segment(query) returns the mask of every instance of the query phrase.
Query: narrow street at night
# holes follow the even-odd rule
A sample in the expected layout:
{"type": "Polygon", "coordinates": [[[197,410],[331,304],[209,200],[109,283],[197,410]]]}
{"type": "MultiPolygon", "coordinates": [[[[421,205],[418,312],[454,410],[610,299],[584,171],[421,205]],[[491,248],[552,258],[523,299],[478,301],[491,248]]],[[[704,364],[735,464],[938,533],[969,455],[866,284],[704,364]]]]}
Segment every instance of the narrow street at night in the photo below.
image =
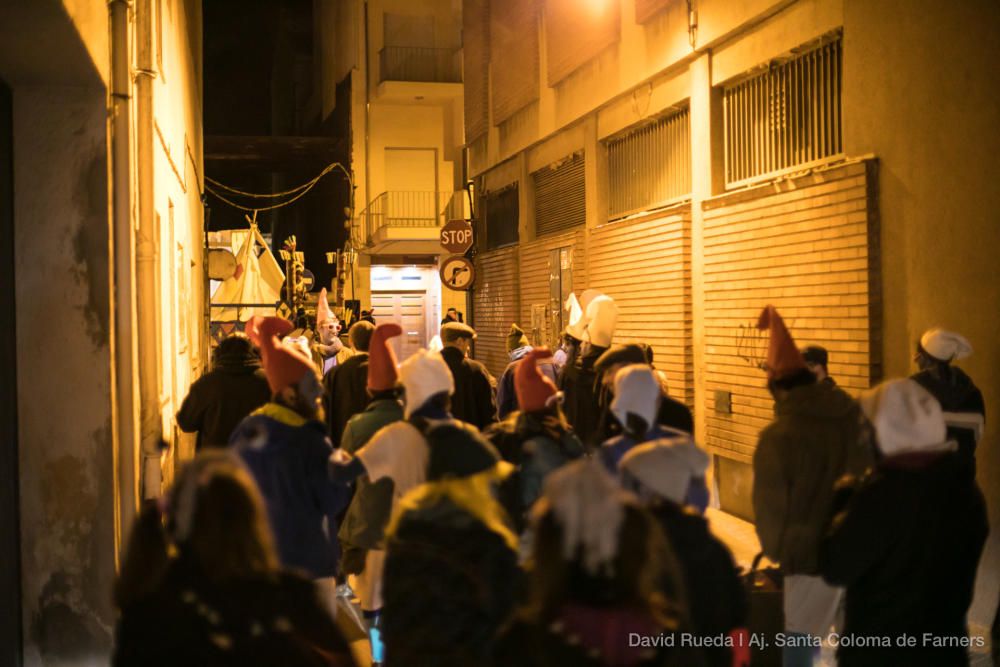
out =
{"type": "Polygon", "coordinates": [[[944,667],[1000,665],[1000,289],[995,260],[1000,251],[1000,4],[989,0],[0,0],[0,667],[944,667]]]}

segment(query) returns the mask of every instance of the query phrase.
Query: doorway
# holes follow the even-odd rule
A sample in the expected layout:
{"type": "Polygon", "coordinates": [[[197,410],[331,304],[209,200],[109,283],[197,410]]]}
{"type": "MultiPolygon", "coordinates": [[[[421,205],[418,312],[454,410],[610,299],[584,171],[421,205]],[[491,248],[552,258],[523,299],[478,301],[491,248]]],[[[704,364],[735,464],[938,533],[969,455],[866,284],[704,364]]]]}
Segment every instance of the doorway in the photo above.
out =
{"type": "Polygon", "coordinates": [[[372,304],[379,316],[379,321],[384,321],[382,318],[399,323],[403,330],[403,334],[390,340],[399,361],[401,362],[422,348],[427,348],[425,304],[426,306],[426,293],[423,289],[403,292],[372,292],[372,304]]]}
{"type": "Polygon", "coordinates": [[[0,317],[5,324],[0,329],[0,561],[6,565],[0,569],[0,618],[8,619],[0,625],[0,665],[21,665],[21,630],[19,494],[19,472],[16,371],[17,363],[16,347],[14,245],[13,170],[13,96],[10,88],[0,79],[0,317]]]}

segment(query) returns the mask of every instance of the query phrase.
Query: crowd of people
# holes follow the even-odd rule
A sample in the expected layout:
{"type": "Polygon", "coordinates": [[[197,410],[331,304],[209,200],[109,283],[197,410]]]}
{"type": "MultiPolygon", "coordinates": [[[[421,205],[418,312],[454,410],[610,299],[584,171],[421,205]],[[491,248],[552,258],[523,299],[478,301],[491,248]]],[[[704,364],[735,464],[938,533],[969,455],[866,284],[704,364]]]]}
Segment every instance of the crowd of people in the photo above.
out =
{"type": "MultiPolygon", "coordinates": [[[[614,342],[619,308],[612,297],[590,289],[568,303],[570,317],[558,350],[534,346],[515,323],[506,339],[511,361],[498,380],[469,355],[477,332],[451,313],[440,326],[440,350],[421,350],[398,364],[392,340],[404,333],[398,323],[357,321],[341,340],[339,323],[321,293],[314,332],[307,336],[279,317],[255,317],[216,348],[213,369],[194,383],[176,418],[180,428],[198,434],[198,452],[163,498],[144,507],[130,535],[114,594],[120,613],[114,665],[277,665],[506,666],[748,666],[752,647],[748,591],[731,551],[709,530],[709,454],[695,441],[692,412],[674,398],[648,344],[614,342]]],[[[962,336],[936,328],[917,343],[917,375],[888,381],[853,399],[829,375],[827,350],[815,345],[799,350],[776,308],[767,306],[757,322],[770,338],[763,369],[774,404],[774,421],[761,432],[754,457],[753,504],[762,551],[784,572],[784,634],[784,665],[815,665],[820,640],[835,628],[843,636],[891,638],[889,647],[871,640],[840,644],[839,665],[968,665],[967,612],[988,527],[983,498],[975,482],[975,449],[986,417],[982,396],[954,362],[972,352],[962,336]],[[895,641],[910,634],[916,645],[895,641]]]]}

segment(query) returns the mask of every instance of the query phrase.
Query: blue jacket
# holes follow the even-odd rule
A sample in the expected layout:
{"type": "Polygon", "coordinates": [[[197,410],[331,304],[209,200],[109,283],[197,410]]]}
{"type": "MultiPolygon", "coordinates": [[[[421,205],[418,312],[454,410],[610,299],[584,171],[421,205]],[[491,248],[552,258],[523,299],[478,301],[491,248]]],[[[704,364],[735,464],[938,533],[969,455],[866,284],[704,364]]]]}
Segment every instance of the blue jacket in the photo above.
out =
{"type": "Polygon", "coordinates": [[[348,485],[331,481],[327,474],[327,461],[333,449],[322,422],[307,420],[289,408],[269,402],[242,421],[231,437],[230,444],[242,458],[255,478],[266,503],[271,526],[282,563],[286,567],[302,569],[314,578],[331,577],[337,575],[339,555],[336,518],[349,501],[348,485]],[[329,528],[324,530],[324,518],[329,528]]]}

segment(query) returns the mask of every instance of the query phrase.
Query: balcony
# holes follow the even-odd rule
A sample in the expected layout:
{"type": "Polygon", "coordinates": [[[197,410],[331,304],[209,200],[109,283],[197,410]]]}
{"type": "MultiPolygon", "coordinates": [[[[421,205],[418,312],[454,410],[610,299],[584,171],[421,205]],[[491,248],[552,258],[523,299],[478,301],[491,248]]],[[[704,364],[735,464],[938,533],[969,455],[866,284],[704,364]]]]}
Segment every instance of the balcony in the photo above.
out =
{"type": "Polygon", "coordinates": [[[379,82],[375,97],[379,101],[394,103],[410,103],[437,104],[462,97],[462,65],[460,48],[442,48],[387,46],[379,51],[379,82]]]}
{"type": "Polygon", "coordinates": [[[450,219],[466,219],[465,192],[435,192],[389,191],[380,194],[357,216],[356,225],[367,252],[374,254],[436,254],[441,252],[439,244],[439,229],[450,219]]]}

